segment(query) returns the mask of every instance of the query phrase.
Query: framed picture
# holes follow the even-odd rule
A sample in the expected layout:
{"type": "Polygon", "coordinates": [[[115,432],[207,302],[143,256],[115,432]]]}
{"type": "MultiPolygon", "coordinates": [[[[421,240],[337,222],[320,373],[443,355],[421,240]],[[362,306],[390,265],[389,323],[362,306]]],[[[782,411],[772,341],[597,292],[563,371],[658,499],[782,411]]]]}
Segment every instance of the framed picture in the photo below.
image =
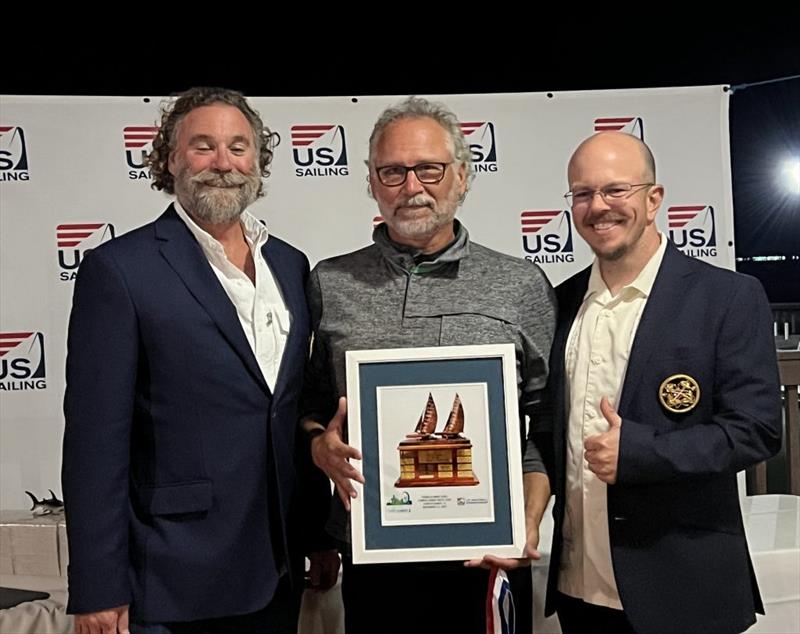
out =
{"type": "Polygon", "coordinates": [[[506,557],[522,556],[525,540],[519,416],[514,345],[513,344],[350,351],[346,352],[349,444],[361,450],[366,485],[357,485],[359,494],[351,506],[353,563],[376,563],[410,561],[464,560],[490,554],[506,557]]]}

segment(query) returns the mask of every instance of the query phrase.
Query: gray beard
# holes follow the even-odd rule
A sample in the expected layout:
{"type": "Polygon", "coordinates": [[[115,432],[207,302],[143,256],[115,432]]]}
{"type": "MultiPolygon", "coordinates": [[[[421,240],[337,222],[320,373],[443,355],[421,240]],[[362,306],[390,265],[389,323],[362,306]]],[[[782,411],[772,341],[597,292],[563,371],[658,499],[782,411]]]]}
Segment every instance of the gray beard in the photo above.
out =
{"type": "Polygon", "coordinates": [[[217,174],[206,170],[187,178],[183,172],[176,181],[176,192],[184,207],[200,220],[213,224],[226,224],[235,220],[257,199],[260,182],[260,177],[254,174],[244,174],[236,172],[217,174]]]}
{"type": "Polygon", "coordinates": [[[255,199],[249,200],[243,194],[243,190],[233,191],[218,190],[203,192],[196,196],[192,202],[192,210],[195,216],[201,220],[214,224],[226,224],[237,219],[255,199]]]}
{"type": "Polygon", "coordinates": [[[449,197],[443,201],[441,208],[438,212],[433,212],[434,200],[422,194],[407,199],[404,204],[415,205],[428,205],[432,213],[426,217],[410,219],[400,219],[394,218],[389,224],[395,232],[405,237],[414,238],[424,237],[432,234],[442,227],[452,222],[458,207],[458,202],[457,198],[449,197]]]}

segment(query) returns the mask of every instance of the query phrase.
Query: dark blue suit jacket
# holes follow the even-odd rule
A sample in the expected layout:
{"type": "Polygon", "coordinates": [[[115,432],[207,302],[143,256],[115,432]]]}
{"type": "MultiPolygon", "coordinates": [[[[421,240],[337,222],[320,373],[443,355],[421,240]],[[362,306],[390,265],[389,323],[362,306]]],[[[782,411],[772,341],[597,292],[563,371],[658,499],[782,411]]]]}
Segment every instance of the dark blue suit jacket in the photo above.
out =
{"type": "Polygon", "coordinates": [[[190,620],[256,611],[269,603],[281,568],[295,572],[299,559],[298,526],[321,529],[328,509],[329,489],[322,483],[321,506],[308,499],[302,508],[310,514],[294,524],[298,477],[308,472],[296,462],[297,403],[309,341],[309,323],[304,291],[309,265],[304,255],[272,235],[262,250],[291,315],[291,327],[274,392],[266,384],[233,307],[191,232],[171,207],[156,221],[100,246],[85,257],[77,277],[69,329],[63,472],[69,547],[69,612],[82,613],[130,603],[133,620],[155,622],[190,620]]]}
{"type": "MultiPolygon", "coordinates": [[[[737,488],[736,472],[776,454],[781,442],[780,389],[769,307],[763,289],[756,280],[685,257],[670,242],[640,321],[631,352],[618,410],[622,419],[617,484],[608,487],[608,513],[612,563],[622,605],[635,630],[640,633],[741,632],[755,621],[754,611],[764,612],[744,535],[737,488]],[[697,407],[684,414],[671,413],[660,404],[658,391],[663,379],[682,372],[698,380],[701,394],[697,407]]],[[[552,425],[554,468],[550,470],[556,499],[554,510],[555,529],[551,557],[546,614],[552,614],[561,555],[564,508],[567,417],[564,359],[567,337],[587,289],[590,269],[584,270],[557,287],[559,319],[551,357],[551,380],[540,417],[552,425]]]]}

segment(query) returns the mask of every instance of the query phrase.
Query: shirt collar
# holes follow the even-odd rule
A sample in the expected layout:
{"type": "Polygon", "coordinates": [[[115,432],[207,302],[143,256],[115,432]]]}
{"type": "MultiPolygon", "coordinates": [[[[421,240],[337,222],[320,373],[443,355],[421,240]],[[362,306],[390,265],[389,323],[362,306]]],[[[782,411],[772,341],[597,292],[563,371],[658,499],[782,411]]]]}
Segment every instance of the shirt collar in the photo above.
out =
{"type": "MultiPolygon", "coordinates": [[[[199,226],[176,199],[174,205],[176,212],[197,240],[207,257],[215,257],[224,256],[224,249],[220,242],[199,226]]],[[[266,243],[269,237],[267,227],[247,210],[240,215],[240,221],[246,240],[250,246],[259,249],[266,243]]]]}
{"type": "Polygon", "coordinates": [[[663,234],[659,233],[660,244],[657,250],[632,282],[622,288],[616,298],[612,298],[610,292],[605,283],[600,272],[599,263],[597,257],[593,262],[588,285],[584,300],[591,298],[604,304],[614,299],[624,299],[638,295],[645,298],[649,297],[651,292],[666,249],[666,239],[663,234]]]}
{"type": "Polygon", "coordinates": [[[396,243],[389,238],[387,226],[383,223],[378,223],[373,232],[373,240],[378,247],[384,259],[394,266],[406,271],[410,271],[420,274],[432,271],[448,263],[455,262],[469,255],[469,235],[467,229],[458,220],[454,220],[454,227],[455,239],[449,246],[431,260],[427,260],[419,264],[415,264],[415,259],[422,253],[418,248],[396,243]]]}

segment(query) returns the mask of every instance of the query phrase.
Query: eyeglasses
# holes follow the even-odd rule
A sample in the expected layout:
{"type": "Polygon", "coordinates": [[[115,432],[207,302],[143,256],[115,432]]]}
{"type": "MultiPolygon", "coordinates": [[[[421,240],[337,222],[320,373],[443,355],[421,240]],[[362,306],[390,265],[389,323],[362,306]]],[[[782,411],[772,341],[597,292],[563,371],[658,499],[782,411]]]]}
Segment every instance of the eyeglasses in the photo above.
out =
{"type": "Polygon", "coordinates": [[[444,177],[447,166],[453,162],[427,162],[418,164],[410,167],[401,165],[391,165],[374,168],[380,182],[385,186],[392,187],[396,187],[405,183],[409,171],[413,171],[418,181],[424,184],[435,184],[440,182],[444,177]]]}
{"type": "Polygon", "coordinates": [[[643,187],[653,186],[655,183],[627,184],[629,183],[615,183],[596,190],[583,189],[567,192],[564,197],[570,207],[577,207],[589,204],[594,198],[595,194],[599,193],[605,202],[610,204],[616,201],[625,199],[631,195],[637,190],[643,187]]]}

